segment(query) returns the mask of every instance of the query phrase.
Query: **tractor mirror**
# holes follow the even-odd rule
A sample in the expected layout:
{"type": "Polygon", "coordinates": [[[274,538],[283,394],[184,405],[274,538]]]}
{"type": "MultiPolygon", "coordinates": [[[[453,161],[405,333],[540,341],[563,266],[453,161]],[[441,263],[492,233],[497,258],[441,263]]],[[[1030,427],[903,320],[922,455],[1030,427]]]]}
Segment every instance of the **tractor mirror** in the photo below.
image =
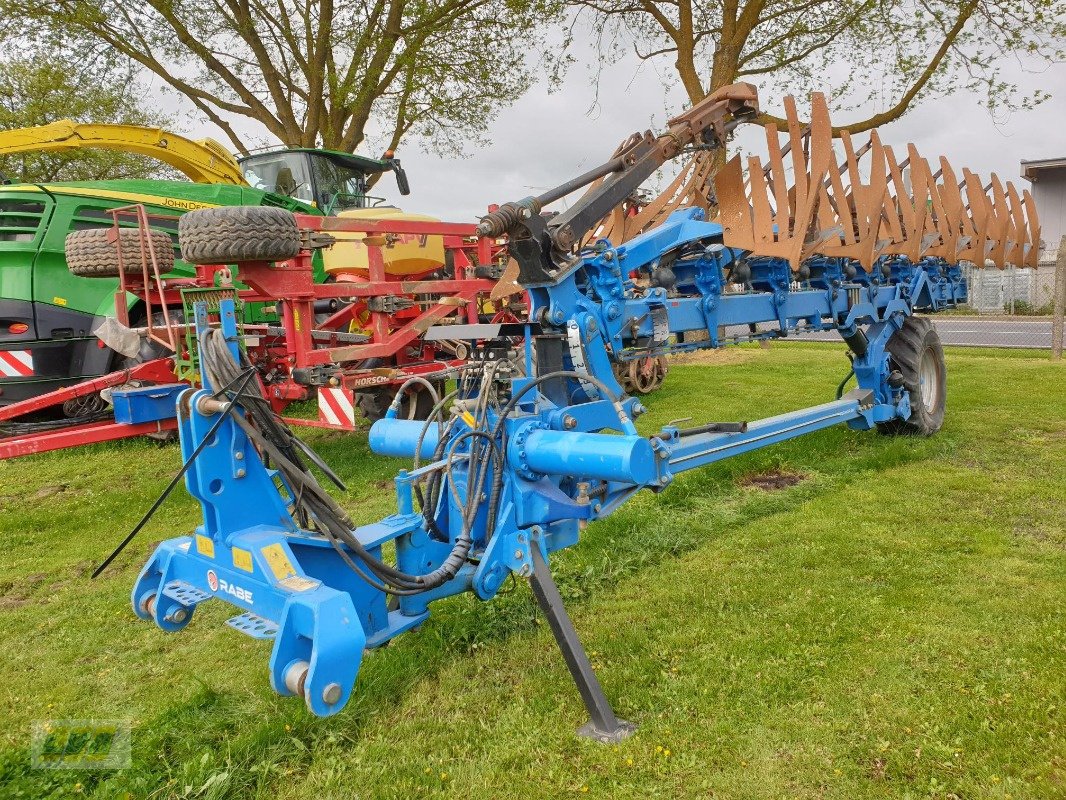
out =
{"type": "Polygon", "coordinates": [[[410,194],[410,186],[405,171],[401,166],[398,160],[392,159],[392,168],[395,173],[397,185],[399,189],[400,194],[406,196],[410,194]]]}

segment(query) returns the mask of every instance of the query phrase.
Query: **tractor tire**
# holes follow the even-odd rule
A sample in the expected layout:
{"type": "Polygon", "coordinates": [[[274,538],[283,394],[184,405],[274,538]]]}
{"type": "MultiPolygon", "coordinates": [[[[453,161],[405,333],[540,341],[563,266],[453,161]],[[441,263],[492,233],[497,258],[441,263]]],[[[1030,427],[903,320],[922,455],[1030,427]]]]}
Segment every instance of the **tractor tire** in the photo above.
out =
{"type": "Polygon", "coordinates": [[[890,369],[897,370],[902,374],[904,386],[910,397],[911,415],[907,420],[897,419],[878,424],[879,432],[888,435],[913,435],[932,436],[943,426],[946,401],[946,368],[942,344],[934,325],[929,319],[910,316],[906,319],[902,328],[891,337],[886,345],[890,369]]]}
{"type": "MultiPolygon", "coordinates": [[[[73,231],[65,239],[65,253],[68,269],[72,274],[82,277],[110,278],[119,277],[120,271],[128,275],[142,275],[142,270],[140,229],[118,229],[118,242],[109,240],[115,231],[110,228],[73,231]],[[120,270],[119,247],[121,247],[122,261],[120,270]]],[[[169,234],[153,229],[149,234],[160,273],[165,274],[173,270],[175,262],[174,244],[169,234]]],[[[151,275],[150,256],[146,253],[149,263],[149,270],[151,275]]]]}
{"type": "MultiPolygon", "coordinates": [[[[356,405],[370,422],[374,422],[384,417],[395,396],[395,388],[384,387],[356,393],[356,405]]],[[[416,420],[426,420],[434,407],[432,395],[422,387],[412,387],[420,390],[407,393],[401,404],[398,416],[403,419],[416,420]]],[[[443,396],[444,383],[437,383],[435,387],[439,395],[443,396]]]]}
{"type": "Polygon", "coordinates": [[[299,253],[301,245],[299,228],[294,213],[279,208],[250,206],[238,206],[197,210],[186,213],[179,219],[179,240],[182,258],[192,264],[230,264],[245,261],[277,261],[293,258],[299,253]]]}

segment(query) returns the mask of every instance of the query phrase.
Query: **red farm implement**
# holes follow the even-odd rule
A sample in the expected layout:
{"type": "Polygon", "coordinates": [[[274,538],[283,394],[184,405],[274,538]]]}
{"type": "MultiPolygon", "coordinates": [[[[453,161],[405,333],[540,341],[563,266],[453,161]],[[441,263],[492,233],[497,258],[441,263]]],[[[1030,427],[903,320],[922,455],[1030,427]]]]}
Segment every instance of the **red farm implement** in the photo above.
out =
{"type": "MultiPolygon", "coordinates": [[[[200,382],[194,352],[188,345],[188,310],[193,302],[206,300],[213,310],[222,298],[234,298],[244,309],[241,326],[244,350],[276,412],[318,395],[320,419],[293,422],[344,429],[354,427],[357,409],[372,419],[383,415],[402,382],[415,375],[439,385],[465,362],[465,344],[446,340],[428,341],[422,335],[430,326],[478,322],[509,310],[501,301],[488,299],[500,270],[496,240],[475,235],[475,225],[399,217],[377,219],[297,215],[270,208],[220,208],[195,219],[201,224],[231,226],[234,235],[220,239],[212,226],[211,245],[197,248],[197,229],[182,229],[183,258],[196,266],[194,276],[179,278],[167,277],[174,264],[173,240],[151,227],[149,216],[140,205],[115,210],[113,228],[73,233],[68,240],[68,261],[83,274],[119,277],[115,318],[97,331],[101,341],[127,356],[128,367],[105,376],[0,409],[0,424],[8,435],[0,441],[0,459],[174,429],[174,395],[187,384],[200,382]],[[129,297],[143,305],[144,327],[129,329],[129,297]],[[315,260],[329,261],[327,282],[315,282],[315,260]],[[61,411],[83,413],[70,419],[55,419],[61,411]],[[119,227],[122,218],[136,220],[136,227],[119,227]],[[113,416],[100,392],[115,405],[113,416]],[[226,264],[241,264],[235,275],[226,264]]],[[[415,390],[404,401],[403,413],[414,418],[428,411],[429,392],[415,390]]]]}

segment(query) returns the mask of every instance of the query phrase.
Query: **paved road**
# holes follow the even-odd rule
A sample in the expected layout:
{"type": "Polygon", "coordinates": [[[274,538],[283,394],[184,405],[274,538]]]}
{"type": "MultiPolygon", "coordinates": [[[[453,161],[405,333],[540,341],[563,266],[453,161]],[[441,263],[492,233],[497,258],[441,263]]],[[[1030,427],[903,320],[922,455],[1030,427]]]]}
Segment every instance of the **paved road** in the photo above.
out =
{"type": "MultiPolygon", "coordinates": [[[[943,343],[949,345],[1004,347],[1022,347],[1050,349],[1051,341],[1052,323],[1050,319],[1015,319],[999,317],[988,318],[982,317],[934,316],[934,321],[943,343]]],[[[805,334],[796,338],[839,340],[839,336],[834,332],[805,334]]]]}

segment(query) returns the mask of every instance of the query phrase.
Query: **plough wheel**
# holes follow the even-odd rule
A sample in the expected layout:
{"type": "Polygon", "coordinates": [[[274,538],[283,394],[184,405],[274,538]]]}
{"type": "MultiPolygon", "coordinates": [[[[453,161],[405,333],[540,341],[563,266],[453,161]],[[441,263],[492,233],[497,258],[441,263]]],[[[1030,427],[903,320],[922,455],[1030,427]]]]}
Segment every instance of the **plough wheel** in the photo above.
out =
{"type": "MultiPolygon", "coordinates": [[[[397,387],[382,387],[356,393],[356,405],[371,422],[382,419],[394,399],[397,387]]],[[[425,420],[429,415],[434,405],[432,395],[424,387],[415,385],[408,391],[400,406],[399,418],[413,420],[425,420]]],[[[444,385],[436,382],[435,386],[439,396],[443,395],[444,385]]]]}
{"type": "Polygon", "coordinates": [[[904,386],[909,395],[912,415],[907,419],[878,423],[879,432],[890,435],[918,435],[929,436],[937,432],[943,424],[946,398],[946,369],[942,345],[935,327],[929,319],[910,316],[906,319],[902,328],[893,334],[886,345],[890,360],[890,368],[902,373],[904,386]]]}
{"type": "Polygon", "coordinates": [[[614,362],[613,366],[615,377],[626,394],[631,394],[635,391],[630,378],[630,362],[614,362]]]}
{"type": "Polygon", "coordinates": [[[634,391],[643,394],[648,394],[659,388],[662,384],[668,371],[668,366],[666,358],[662,356],[656,357],[648,356],[636,360],[629,363],[628,372],[628,381],[634,391]]]}

